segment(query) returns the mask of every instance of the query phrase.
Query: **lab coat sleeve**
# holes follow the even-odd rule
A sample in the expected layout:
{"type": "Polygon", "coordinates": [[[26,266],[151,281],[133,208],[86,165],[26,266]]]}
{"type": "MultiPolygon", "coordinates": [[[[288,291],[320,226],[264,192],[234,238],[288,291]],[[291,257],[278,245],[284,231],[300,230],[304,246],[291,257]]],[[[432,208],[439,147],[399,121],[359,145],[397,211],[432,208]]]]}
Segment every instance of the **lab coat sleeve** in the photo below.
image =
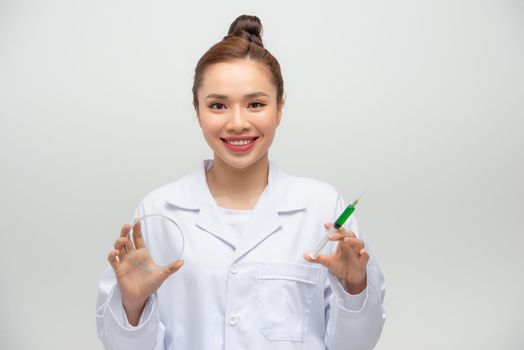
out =
{"type": "MultiPolygon", "coordinates": [[[[122,297],[112,267],[108,264],[99,282],[96,310],[96,322],[97,334],[106,349],[116,350],[120,349],[133,350],[143,350],[147,349],[158,350],[165,350],[164,344],[165,328],[160,319],[156,294],[152,294],[149,298],[137,326],[133,326],[129,324],[125,311],[122,304],[122,297]]],[[[143,214],[143,208],[140,204],[135,211],[133,218],[143,214]]]]}
{"type": "MultiPolygon", "coordinates": [[[[365,241],[365,248],[370,255],[367,267],[367,286],[359,295],[352,295],[347,292],[339,279],[329,271],[325,293],[327,326],[325,340],[327,350],[364,350],[373,349],[377,343],[387,316],[383,305],[385,293],[385,283],[383,274],[368,244],[358,229],[356,218],[353,214],[343,227],[347,230],[352,230],[361,239],[365,241]]],[[[336,207],[336,214],[342,213],[346,206],[344,200],[339,196],[336,207]]],[[[331,251],[334,252],[336,248],[336,242],[331,242],[331,251]]]]}

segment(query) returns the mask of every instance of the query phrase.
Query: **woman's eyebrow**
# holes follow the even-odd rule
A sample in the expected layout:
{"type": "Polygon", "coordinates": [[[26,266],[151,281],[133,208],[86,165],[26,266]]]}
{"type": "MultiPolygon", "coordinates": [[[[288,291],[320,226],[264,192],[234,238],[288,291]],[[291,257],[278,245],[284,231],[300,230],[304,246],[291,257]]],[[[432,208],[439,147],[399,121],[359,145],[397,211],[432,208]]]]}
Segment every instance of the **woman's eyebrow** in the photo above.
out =
{"type": "MultiPolygon", "coordinates": [[[[247,94],[243,97],[247,98],[251,98],[259,96],[265,96],[269,97],[269,95],[263,92],[259,91],[257,92],[255,92],[247,94]]],[[[206,98],[215,98],[225,100],[229,99],[227,95],[212,93],[208,95],[207,94],[206,98]]]]}

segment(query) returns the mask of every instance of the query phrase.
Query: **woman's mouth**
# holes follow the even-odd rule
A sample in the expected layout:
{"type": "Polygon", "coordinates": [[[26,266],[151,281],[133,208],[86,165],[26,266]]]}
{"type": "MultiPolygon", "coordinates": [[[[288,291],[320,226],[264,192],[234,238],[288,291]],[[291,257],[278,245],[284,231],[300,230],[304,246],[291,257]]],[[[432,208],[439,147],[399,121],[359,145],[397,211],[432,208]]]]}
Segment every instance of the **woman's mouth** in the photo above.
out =
{"type": "Polygon", "coordinates": [[[258,138],[259,137],[232,137],[230,138],[221,138],[221,139],[226,147],[234,152],[245,152],[252,148],[255,144],[255,143],[258,138]]]}

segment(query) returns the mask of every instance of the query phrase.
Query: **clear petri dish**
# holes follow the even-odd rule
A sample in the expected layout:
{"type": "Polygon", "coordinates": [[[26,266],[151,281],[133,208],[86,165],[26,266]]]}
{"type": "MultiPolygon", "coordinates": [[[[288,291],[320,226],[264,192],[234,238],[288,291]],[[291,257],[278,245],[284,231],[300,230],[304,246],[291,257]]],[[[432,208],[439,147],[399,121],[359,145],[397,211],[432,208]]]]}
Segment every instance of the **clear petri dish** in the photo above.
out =
{"type": "Polygon", "coordinates": [[[166,216],[158,214],[149,214],[136,218],[131,224],[131,228],[128,235],[131,239],[133,249],[127,251],[127,258],[140,268],[152,272],[166,270],[172,263],[181,258],[184,250],[185,240],[180,226],[172,219],[166,216]],[[134,234],[134,230],[137,230],[137,235],[134,234]],[[140,225],[135,226],[139,221],[140,225]],[[142,239],[140,238],[139,229],[142,239]]]}

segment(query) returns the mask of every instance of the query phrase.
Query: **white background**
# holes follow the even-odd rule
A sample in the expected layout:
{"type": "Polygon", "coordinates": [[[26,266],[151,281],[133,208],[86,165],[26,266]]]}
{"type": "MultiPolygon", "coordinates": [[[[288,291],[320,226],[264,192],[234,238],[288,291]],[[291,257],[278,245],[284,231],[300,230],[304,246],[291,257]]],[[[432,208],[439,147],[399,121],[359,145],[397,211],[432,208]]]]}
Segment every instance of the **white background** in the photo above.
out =
{"type": "Polygon", "coordinates": [[[106,256],[122,225],[129,220],[136,205],[144,194],[193,170],[200,160],[211,156],[195,118],[191,103],[192,78],[197,60],[209,47],[226,36],[230,23],[240,14],[255,14],[263,20],[265,46],[281,61],[288,103],[269,157],[290,173],[319,179],[335,185],[349,202],[366,187],[370,188],[357,212],[359,222],[385,274],[387,320],[377,349],[524,349],[524,265],[522,220],[524,187],[524,2],[516,0],[364,1],[283,2],[273,1],[190,1],[14,1],[1,0],[0,7],[0,205],[1,226],[0,349],[102,349],[95,333],[95,301],[98,278],[106,265],[106,256]]]}

